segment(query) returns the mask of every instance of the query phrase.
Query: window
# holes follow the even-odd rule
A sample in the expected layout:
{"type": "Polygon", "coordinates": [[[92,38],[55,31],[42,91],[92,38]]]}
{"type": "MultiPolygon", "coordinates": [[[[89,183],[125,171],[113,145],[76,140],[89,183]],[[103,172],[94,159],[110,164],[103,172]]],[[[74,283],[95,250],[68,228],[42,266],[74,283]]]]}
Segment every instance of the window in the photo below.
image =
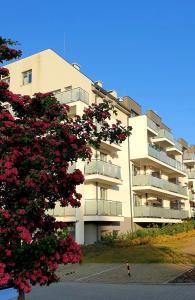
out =
{"type": "Polygon", "coordinates": [[[28,84],[32,82],[32,70],[27,70],[29,71],[26,71],[22,73],[23,81],[23,85],[24,85],[28,84]]]}
{"type": "Polygon", "coordinates": [[[100,199],[103,200],[107,200],[107,189],[102,187],[100,187],[100,199]]]}

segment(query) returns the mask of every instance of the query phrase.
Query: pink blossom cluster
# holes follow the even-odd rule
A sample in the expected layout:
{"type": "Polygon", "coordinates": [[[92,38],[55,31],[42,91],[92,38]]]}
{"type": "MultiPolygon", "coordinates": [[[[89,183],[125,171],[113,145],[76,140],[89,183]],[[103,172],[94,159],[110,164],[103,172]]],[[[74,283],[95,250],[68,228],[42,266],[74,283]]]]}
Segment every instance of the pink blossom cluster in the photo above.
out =
{"type": "MultiPolygon", "coordinates": [[[[37,93],[33,97],[17,95],[8,90],[8,85],[0,79],[0,188],[1,192],[0,203],[0,284],[12,284],[22,292],[29,292],[32,284],[38,283],[44,285],[57,281],[56,270],[60,264],[77,263],[81,260],[81,249],[68,233],[67,225],[63,222],[59,222],[52,216],[48,214],[48,209],[54,209],[57,202],[63,207],[68,206],[77,207],[81,205],[82,194],[77,193],[77,186],[84,182],[84,176],[81,171],[77,169],[70,173],[68,169],[69,165],[80,160],[91,160],[92,154],[90,146],[99,147],[101,140],[122,143],[130,134],[130,128],[123,127],[119,121],[110,127],[106,119],[110,118],[113,107],[106,102],[88,107],[82,116],[68,117],[69,106],[59,103],[52,93],[37,93]],[[14,116],[5,108],[4,103],[8,103],[14,112],[14,116]],[[101,124],[101,130],[97,132],[97,122],[101,124]]],[[[0,63],[20,56],[21,52],[11,48],[13,42],[0,37],[0,63]]],[[[6,76],[10,73],[4,68],[0,68],[0,75],[6,76]]]]}

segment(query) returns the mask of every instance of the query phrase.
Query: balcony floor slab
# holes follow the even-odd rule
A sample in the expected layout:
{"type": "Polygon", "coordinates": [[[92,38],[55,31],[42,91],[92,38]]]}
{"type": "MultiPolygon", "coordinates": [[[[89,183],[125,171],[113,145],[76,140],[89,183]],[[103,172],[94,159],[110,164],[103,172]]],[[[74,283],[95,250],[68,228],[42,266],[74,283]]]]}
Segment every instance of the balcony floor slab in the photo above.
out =
{"type": "Polygon", "coordinates": [[[153,167],[157,169],[162,170],[171,177],[171,176],[176,177],[174,176],[185,177],[186,175],[186,173],[175,168],[155,158],[151,156],[147,156],[139,158],[133,159],[130,160],[136,164],[136,165],[143,166],[153,167]]]}
{"type": "Polygon", "coordinates": [[[101,184],[116,185],[120,185],[122,184],[122,180],[115,178],[113,178],[111,177],[98,174],[92,174],[88,175],[85,175],[85,183],[96,182],[97,182],[101,184]]]}

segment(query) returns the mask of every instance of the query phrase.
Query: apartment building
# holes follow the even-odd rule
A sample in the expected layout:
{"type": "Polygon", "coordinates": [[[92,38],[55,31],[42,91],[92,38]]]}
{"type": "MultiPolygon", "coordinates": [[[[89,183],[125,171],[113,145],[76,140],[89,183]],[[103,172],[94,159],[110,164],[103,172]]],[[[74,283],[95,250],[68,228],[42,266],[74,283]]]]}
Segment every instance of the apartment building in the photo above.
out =
{"type": "Polygon", "coordinates": [[[132,194],[134,222],[141,225],[155,223],[176,223],[189,217],[188,181],[186,171],[186,167],[183,162],[183,149],[181,144],[175,140],[171,131],[162,121],[160,117],[153,111],[149,111],[144,115],[139,116],[130,119],[130,124],[133,128],[132,136],[130,138],[130,156],[132,175],[132,194]]]}
{"type": "Polygon", "coordinates": [[[183,161],[186,166],[188,179],[189,200],[190,204],[190,217],[195,217],[195,145],[188,145],[188,144],[184,139],[180,139],[180,142],[183,148],[183,153],[184,151],[183,157],[183,161]]]}
{"type": "MultiPolygon", "coordinates": [[[[82,243],[92,243],[98,240],[104,232],[109,230],[122,231],[130,230],[132,225],[132,211],[130,199],[129,152],[129,142],[127,139],[121,146],[104,142],[101,143],[100,150],[93,149],[93,155],[91,163],[78,162],[69,169],[71,173],[75,168],[79,168],[85,175],[85,183],[78,187],[78,191],[83,195],[80,208],[75,208],[69,207],[63,208],[57,205],[54,211],[50,211],[58,220],[62,220],[67,222],[75,235],[76,242],[82,243]]],[[[84,108],[93,103],[99,103],[104,99],[111,101],[115,105],[117,112],[117,119],[121,120],[124,125],[128,126],[131,113],[138,114],[140,110],[140,106],[135,103],[130,97],[126,97],[123,101],[119,100],[115,91],[107,91],[103,89],[100,81],[94,82],[82,73],[78,64],[70,64],[50,49],[49,49],[36,54],[9,64],[6,66],[10,72],[10,77],[3,79],[10,83],[10,88],[13,92],[31,96],[37,92],[43,92],[53,91],[58,99],[61,103],[67,103],[70,107],[70,116],[82,114],[84,108]]],[[[115,123],[116,116],[113,114],[111,122],[115,123]]]]}
{"type": "MultiPolygon", "coordinates": [[[[85,183],[77,188],[83,196],[80,208],[67,207],[63,208],[58,204],[55,209],[49,212],[59,220],[66,221],[71,229],[76,241],[80,243],[92,243],[100,239],[103,233],[110,231],[123,232],[134,229],[138,226],[145,226],[152,223],[173,223],[180,222],[190,216],[190,211],[188,191],[188,179],[187,174],[188,162],[183,163],[183,152],[185,148],[181,143],[175,140],[170,129],[163,124],[161,118],[152,111],[142,114],[140,105],[129,96],[118,97],[116,91],[106,91],[102,86],[101,82],[92,80],[82,73],[78,64],[70,64],[52,50],[48,49],[31,56],[21,59],[6,66],[10,72],[10,76],[3,79],[10,84],[10,89],[15,93],[32,96],[36,92],[45,92],[52,91],[61,103],[67,103],[70,107],[70,116],[82,114],[84,108],[93,103],[100,103],[104,98],[114,104],[118,113],[117,118],[125,125],[131,125],[133,129],[131,137],[120,146],[115,144],[110,145],[107,141],[101,143],[100,149],[92,149],[93,155],[90,163],[80,161],[69,167],[69,172],[73,172],[75,168],[79,168],[85,175],[85,183]]],[[[111,122],[115,122],[116,116],[112,115],[111,122]]]]}

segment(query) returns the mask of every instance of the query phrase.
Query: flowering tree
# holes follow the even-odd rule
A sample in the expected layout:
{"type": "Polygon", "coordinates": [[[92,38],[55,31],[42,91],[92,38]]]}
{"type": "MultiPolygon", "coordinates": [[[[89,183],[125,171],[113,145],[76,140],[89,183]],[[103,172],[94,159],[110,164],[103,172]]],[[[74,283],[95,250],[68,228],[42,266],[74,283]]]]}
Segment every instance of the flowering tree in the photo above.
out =
{"type": "MultiPolygon", "coordinates": [[[[72,238],[67,232],[65,223],[56,221],[55,217],[48,215],[48,209],[54,209],[57,201],[60,201],[62,207],[69,205],[76,207],[80,206],[81,195],[76,191],[76,187],[84,182],[84,177],[80,170],[76,169],[73,173],[68,173],[68,167],[79,159],[84,160],[91,160],[91,151],[89,145],[98,147],[102,139],[111,142],[122,143],[130,135],[131,127],[126,128],[118,121],[110,127],[105,119],[109,119],[114,108],[106,102],[88,107],[84,112],[82,116],[68,117],[68,106],[58,102],[52,93],[41,94],[37,93],[33,97],[17,95],[8,90],[8,84],[0,79],[0,284],[11,284],[19,290],[19,299],[24,299],[24,293],[30,292],[31,286],[37,283],[41,285],[47,285],[58,280],[55,272],[59,264],[76,263],[80,261],[80,246],[74,242],[72,238]],[[97,122],[102,125],[99,131],[96,127],[97,122]],[[8,102],[10,109],[5,108],[8,102]]],[[[20,51],[11,48],[15,43],[10,40],[0,38],[0,62],[8,61],[21,55],[20,51]]],[[[0,71],[1,79],[9,75],[9,71],[1,66],[0,71]]]]}

